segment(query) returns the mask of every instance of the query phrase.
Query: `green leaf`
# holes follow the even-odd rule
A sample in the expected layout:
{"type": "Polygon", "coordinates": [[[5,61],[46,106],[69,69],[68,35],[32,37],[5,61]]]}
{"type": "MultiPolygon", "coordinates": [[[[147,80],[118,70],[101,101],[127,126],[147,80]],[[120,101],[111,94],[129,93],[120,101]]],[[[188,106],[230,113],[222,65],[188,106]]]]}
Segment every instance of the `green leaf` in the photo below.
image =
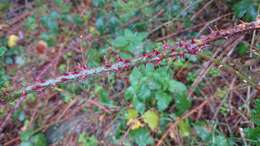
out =
{"type": "Polygon", "coordinates": [[[255,5],[253,0],[242,0],[238,2],[233,6],[233,10],[235,14],[238,18],[243,18],[247,21],[252,21],[256,19],[257,13],[257,9],[256,5],[255,5]]]}
{"type": "Polygon", "coordinates": [[[251,120],[254,122],[255,126],[254,128],[249,128],[245,129],[246,137],[251,140],[253,145],[259,143],[260,143],[260,115],[259,117],[260,113],[260,100],[258,99],[256,99],[255,102],[255,109],[252,109],[251,114],[251,120]]]}
{"type": "Polygon", "coordinates": [[[147,84],[150,90],[160,90],[161,86],[161,84],[156,81],[152,79],[151,79],[147,81],[147,84]]]}
{"type": "Polygon", "coordinates": [[[114,40],[112,41],[112,45],[117,48],[120,48],[127,47],[128,43],[128,41],[124,38],[126,37],[120,36],[118,37],[114,40]]]}
{"type": "Polygon", "coordinates": [[[84,133],[81,133],[79,136],[78,142],[81,144],[83,145],[81,146],[97,146],[98,144],[98,142],[95,136],[89,136],[84,133]]]}
{"type": "Polygon", "coordinates": [[[135,109],[131,108],[127,110],[127,114],[126,115],[127,120],[129,120],[134,119],[138,117],[138,113],[135,109]]]}
{"type": "Polygon", "coordinates": [[[145,123],[148,124],[148,125],[152,130],[156,130],[154,129],[157,128],[159,124],[159,120],[160,121],[158,113],[152,110],[147,110],[149,111],[146,111],[142,117],[143,117],[145,123]]]}
{"type": "Polygon", "coordinates": [[[190,136],[190,132],[191,130],[190,126],[188,122],[188,120],[182,120],[181,123],[180,121],[178,125],[180,134],[182,137],[186,137],[190,136]]]}
{"type": "Polygon", "coordinates": [[[57,20],[60,16],[60,14],[56,11],[52,11],[49,16],[50,20],[57,20]]]}
{"type": "Polygon", "coordinates": [[[242,56],[242,55],[246,55],[247,52],[249,47],[249,44],[245,42],[240,42],[242,43],[239,43],[235,50],[238,54],[242,56]]]}
{"type": "Polygon", "coordinates": [[[0,57],[4,55],[7,49],[4,47],[0,47],[0,57]]]}
{"type": "Polygon", "coordinates": [[[154,141],[150,134],[148,129],[144,128],[140,128],[133,130],[129,132],[129,136],[132,141],[139,146],[145,146],[154,144],[154,141]]]}
{"type": "Polygon", "coordinates": [[[54,3],[58,6],[60,7],[64,2],[62,1],[64,0],[54,0],[54,3]]]}
{"type": "Polygon", "coordinates": [[[212,136],[211,142],[213,143],[210,145],[215,146],[230,146],[228,139],[224,137],[226,136],[223,135],[218,135],[216,136],[212,136]]]}
{"type": "Polygon", "coordinates": [[[33,134],[33,130],[31,129],[29,129],[20,133],[20,139],[23,141],[29,141],[29,140],[33,134]]]}
{"type": "Polygon", "coordinates": [[[76,25],[81,26],[85,23],[84,22],[82,18],[81,19],[80,15],[74,15],[73,17],[73,21],[76,25]]]}
{"type": "Polygon", "coordinates": [[[174,94],[175,98],[176,102],[175,100],[177,110],[178,110],[177,114],[179,115],[183,113],[189,108],[190,108],[191,104],[189,100],[187,98],[187,87],[181,82],[175,80],[171,80],[170,82],[169,80],[169,86],[168,90],[174,94]]]}
{"type": "Polygon", "coordinates": [[[60,7],[60,11],[62,14],[66,14],[69,13],[72,7],[72,4],[70,3],[65,3],[67,4],[62,4],[60,7]]]}
{"type": "Polygon", "coordinates": [[[168,93],[161,92],[157,92],[155,96],[155,97],[157,101],[157,107],[159,111],[164,111],[169,105],[173,98],[173,97],[167,94],[168,93]]]}
{"type": "Polygon", "coordinates": [[[251,117],[252,120],[255,124],[256,125],[260,127],[260,99],[259,98],[255,100],[255,108],[256,109],[252,110],[251,116],[252,114],[252,119],[251,117]]]}
{"type": "Polygon", "coordinates": [[[36,146],[48,146],[47,141],[47,140],[44,134],[40,133],[36,135],[31,138],[31,142],[36,146]]]}
{"type": "Polygon", "coordinates": [[[176,100],[175,98],[176,102],[177,113],[175,114],[180,115],[184,113],[184,112],[188,110],[191,106],[191,102],[188,100],[186,96],[176,96],[176,100]]]}
{"type": "Polygon", "coordinates": [[[92,0],[92,4],[97,7],[101,7],[105,4],[105,0],[92,0]]]}
{"type": "Polygon", "coordinates": [[[154,65],[150,63],[149,63],[147,64],[146,65],[145,72],[149,73],[154,71],[154,65]]]}
{"type": "Polygon", "coordinates": [[[129,77],[131,84],[131,85],[135,85],[134,86],[138,84],[140,81],[142,77],[142,73],[137,69],[139,68],[134,68],[131,73],[129,77]]]}
{"type": "Polygon", "coordinates": [[[131,53],[123,52],[119,52],[119,56],[124,59],[130,59],[134,56],[130,54],[131,53]]]}
{"type": "Polygon", "coordinates": [[[142,101],[144,101],[150,98],[148,97],[151,97],[151,91],[149,87],[148,88],[147,84],[142,84],[140,88],[140,90],[138,94],[138,96],[141,100],[142,98],[142,101]]]}
{"type": "Polygon", "coordinates": [[[56,35],[52,33],[48,32],[42,32],[40,36],[40,39],[45,40],[43,41],[47,42],[48,46],[52,47],[53,46],[56,44],[56,35]]]}
{"type": "Polygon", "coordinates": [[[256,127],[254,128],[249,128],[245,129],[246,137],[251,140],[257,142],[255,143],[260,143],[260,127],[256,127]]]}
{"type": "Polygon", "coordinates": [[[96,49],[88,49],[87,54],[88,55],[86,55],[88,59],[87,63],[89,67],[95,67],[100,65],[101,61],[101,56],[98,50],[96,49]]]}
{"type": "Polygon", "coordinates": [[[7,82],[9,78],[7,74],[6,74],[4,69],[2,68],[0,68],[0,88],[3,87],[6,82],[6,80],[7,82]]]}
{"type": "Polygon", "coordinates": [[[41,18],[41,22],[44,27],[49,30],[49,32],[56,34],[58,33],[59,29],[58,23],[57,21],[60,16],[58,12],[54,11],[52,11],[49,16],[42,16],[41,18]]]}
{"type": "Polygon", "coordinates": [[[41,146],[47,146],[48,144],[47,145],[47,140],[44,134],[43,133],[39,133],[35,135],[33,135],[34,133],[35,132],[31,129],[29,129],[20,133],[20,138],[22,142],[21,145],[24,146],[29,146],[33,145],[34,146],[34,145],[41,146]]]}
{"type": "Polygon", "coordinates": [[[113,106],[113,101],[109,98],[109,94],[108,93],[104,88],[100,86],[96,86],[96,93],[98,93],[100,102],[108,106],[113,106]]]}
{"type": "Polygon", "coordinates": [[[181,82],[174,80],[170,80],[169,82],[169,86],[168,87],[169,91],[173,93],[179,95],[177,96],[182,95],[186,95],[187,93],[187,87],[181,82]]]}
{"type": "Polygon", "coordinates": [[[27,30],[35,30],[37,28],[36,17],[35,16],[31,16],[27,18],[24,25],[27,30]]]}
{"type": "Polygon", "coordinates": [[[8,10],[10,6],[11,4],[13,4],[8,1],[1,1],[0,6],[0,10],[3,14],[4,12],[4,11],[8,10]]]}
{"type": "Polygon", "coordinates": [[[35,146],[30,142],[21,142],[20,146],[35,146]]]}
{"type": "Polygon", "coordinates": [[[124,94],[124,96],[126,100],[130,100],[135,97],[135,91],[133,87],[131,86],[127,88],[124,94]]]}
{"type": "Polygon", "coordinates": [[[210,140],[209,139],[211,135],[210,133],[205,127],[201,126],[195,126],[194,128],[196,132],[197,135],[204,141],[210,140]]]}
{"type": "Polygon", "coordinates": [[[98,17],[96,20],[96,27],[97,29],[101,34],[104,33],[105,29],[105,25],[104,18],[102,17],[98,17]]]}
{"type": "Polygon", "coordinates": [[[136,98],[134,98],[132,102],[136,110],[140,113],[144,113],[145,109],[145,104],[136,98]]]}

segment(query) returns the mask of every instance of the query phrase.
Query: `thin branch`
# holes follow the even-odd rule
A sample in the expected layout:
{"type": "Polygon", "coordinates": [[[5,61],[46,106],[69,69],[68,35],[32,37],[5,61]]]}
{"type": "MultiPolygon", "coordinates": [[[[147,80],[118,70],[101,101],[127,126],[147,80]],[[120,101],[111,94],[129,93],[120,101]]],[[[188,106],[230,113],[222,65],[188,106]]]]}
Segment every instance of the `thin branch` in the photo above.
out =
{"type": "MultiPolygon", "coordinates": [[[[158,60],[158,57],[161,57],[166,58],[175,55],[179,54],[177,52],[174,54],[168,54],[164,55],[153,53],[147,54],[150,55],[154,55],[152,56],[145,56],[145,55],[135,58],[131,60],[123,61],[122,60],[117,63],[113,64],[110,66],[101,66],[96,68],[90,69],[86,69],[86,68],[78,72],[70,72],[61,76],[41,82],[36,83],[26,87],[20,91],[26,91],[27,92],[50,86],[56,85],[56,84],[71,80],[76,80],[83,77],[87,77],[95,75],[98,75],[107,72],[113,72],[124,69],[130,66],[134,66],[141,63],[145,63],[150,61],[154,61],[158,60]]],[[[176,48],[184,48],[188,51],[185,53],[192,53],[190,54],[199,53],[196,51],[200,51],[203,48],[210,43],[220,39],[233,36],[237,34],[246,32],[258,29],[260,29],[260,20],[257,20],[257,21],[249,23],[245,23],[235,26],[231,28],[214,32],[206,36],[204,36],[204,35],[197,39],[187,40],[188,41],[183,41],[176,43],[176,46],[174,46],[170,47],[167,53],[172,53],[170,52],[175,51],[176,48]]]]}

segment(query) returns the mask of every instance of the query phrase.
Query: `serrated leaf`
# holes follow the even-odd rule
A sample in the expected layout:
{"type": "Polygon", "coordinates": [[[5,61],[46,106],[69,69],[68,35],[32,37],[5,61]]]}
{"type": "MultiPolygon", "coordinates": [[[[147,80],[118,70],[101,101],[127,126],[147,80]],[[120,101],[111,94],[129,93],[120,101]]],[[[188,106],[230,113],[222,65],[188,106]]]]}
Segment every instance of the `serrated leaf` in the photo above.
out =
{"type": "Polygon", "coordinates": [[[154,141],[150,134],[148,129],[144,128],[137,128],[139,129],[132,130],[129,132],[129,136],[133,141],[133,142],[139,146],[145,146],[154,144],[154,141]]]}
{"type": "Polygon", "coordinates": [[[148,99],[151,95],[151,91],[149,87],[145,84],[142,84],[140,88],[140,90],[138,96],[138,97],[144,101],[148,99]]]}
{"type": "Polygon", "coordinates": [[[187,96],[176,96],[175,101],[176,99],[175,103],[176,102],[177,113],[175,114],[180,115],[182,114],[186,111],[191,107],[191,103],[190,100],[187,99],[187,96]]]}
{"type": "Polygon", "coordinates": [[[128,100],[133,99],[131,98],[135,97],[135,91],[133,87],[131,86],[127,88],[124,94],[125,99],[128,100]]]}
{"type": "Polygon", "coordinates": [[[157,107],[159,111],[164,111],[169,105],[173,98],[174,97],[172,97],[169,95],[163,92],[157,92],[155,96],[157,101],[157,107]]]}
{"type": "Polygon", "coordinates": [[[127,120],[134,119],[138,117],[138,113],[135,109],[131,108],[127,110],[127,112],[126,116],[127,120]]]}
{"type": "Polygon", "coordinates": [[[149,127],[153,130],[154,130],[158,127],[160,119],[158,113],[152,110],[149,110],[145,112],[143,116],[142,116],[145,123],[148,124],[149,127]]]}
{"type": "Polygon", "coordinates": [[[126,38],[122,36],[117,37],[115,40],[112,41],[112,45],[117,48],[120,48],[127,47],[128,43],[128,40],[124,39],[126,38]]]}
{"type": "Polygon", "coordinates": [[[132,102],[136,110],[140,113],[144,113],[145,109],[145,104],[136,98],[134,98],[132,102]]]}
{"type": "Polygon", "coordinates": [[[169,91],[175,94],[182,95],[188,94],[187,93],[187,87],[181,82],[174,80],[170,80],[169,82],[169,86],[168,87],[169,91]]]}
{"type": "Polygon", "coordinates": [[[132,85],[136,85],[139,84],[137,83],[141,81],[140,80],[142,77],[142,73],[136,68],[134,68],[131,73],[129,77],[131,84],[132,85]]]}

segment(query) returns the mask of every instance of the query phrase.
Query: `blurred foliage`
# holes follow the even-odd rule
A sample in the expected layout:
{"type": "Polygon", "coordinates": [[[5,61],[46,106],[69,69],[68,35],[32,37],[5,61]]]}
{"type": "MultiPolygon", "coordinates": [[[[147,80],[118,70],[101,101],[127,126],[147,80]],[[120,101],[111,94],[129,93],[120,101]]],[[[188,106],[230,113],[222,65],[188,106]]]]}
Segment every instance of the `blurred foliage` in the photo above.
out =
{"type": "Polygon", "coordinates": [[[244,131],[246,131],[246,135],[249,140],[250,140],[253,145],[256,145],[260,143],[260,101],[258,98],[255,102],[255,109],[252,110],[251,117],[252,121],[254,124],[254,128],[248,128],[244,131]]]}
{"type": "Polygon", "coordinates": [[[82,132],[79,136],[78,143],[79,141],[80,146],[97,146],[98,144],[97,140],[95,136],[88,136],[87,134],[83,133],[82,132]]]}
{"type": "Polygon", "coordinates": [[[238,18],[242,18],[247,21],[251,21],[256,20],[257,12],[257,3],[259,8],[259,1],[255,0],[235,0],[233,6],[233,10],[235,14],[238,18]]]}
{"type": "Polygon", "coordinates": [[[29,129],[20,133],[21,142],[20,146],[36,146],[34,145],[41,146],[47,146],[48,144],[47,145],[47,140],[44,134],[43,133],[39,133],[35,134],[33,130],[29,129]]]}

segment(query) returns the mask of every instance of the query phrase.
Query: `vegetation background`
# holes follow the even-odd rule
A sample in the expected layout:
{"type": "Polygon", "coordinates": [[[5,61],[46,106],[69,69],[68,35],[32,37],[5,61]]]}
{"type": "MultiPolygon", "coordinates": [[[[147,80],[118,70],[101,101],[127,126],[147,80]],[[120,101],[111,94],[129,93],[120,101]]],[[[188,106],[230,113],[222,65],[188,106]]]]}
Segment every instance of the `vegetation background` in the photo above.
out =
{"type": "MultiPolygon", "coordinates": [[[[62,83],[44,89],[40,89],[27,94],[25,100],[15,109],[19,97],[10,95],[33,83],[60,76],[69,72],[77,72],[82,69],[99,67],[103,65],[109,66],[120,59],[126,61],[156,50],[161,52],[181,41],[195,38],[225,29],[231,28],[236,25],[256,21],[260,6],[259,0],[0,0],[0,117],[0,125],[11,112],[11,117],[0,133],[0,145],[42,146],[53,145],[78,145],[85,146],[108,145],[191,145],[228,146],[243,145],[247,146],[260,144],[260,45],[259,29],[226,37],[208,45],[198,53],[164,59],[155,63],[137,64],[122,70],[62,83]]],[[[180,52],[185,48],[176,48],[180,52]]]]}

